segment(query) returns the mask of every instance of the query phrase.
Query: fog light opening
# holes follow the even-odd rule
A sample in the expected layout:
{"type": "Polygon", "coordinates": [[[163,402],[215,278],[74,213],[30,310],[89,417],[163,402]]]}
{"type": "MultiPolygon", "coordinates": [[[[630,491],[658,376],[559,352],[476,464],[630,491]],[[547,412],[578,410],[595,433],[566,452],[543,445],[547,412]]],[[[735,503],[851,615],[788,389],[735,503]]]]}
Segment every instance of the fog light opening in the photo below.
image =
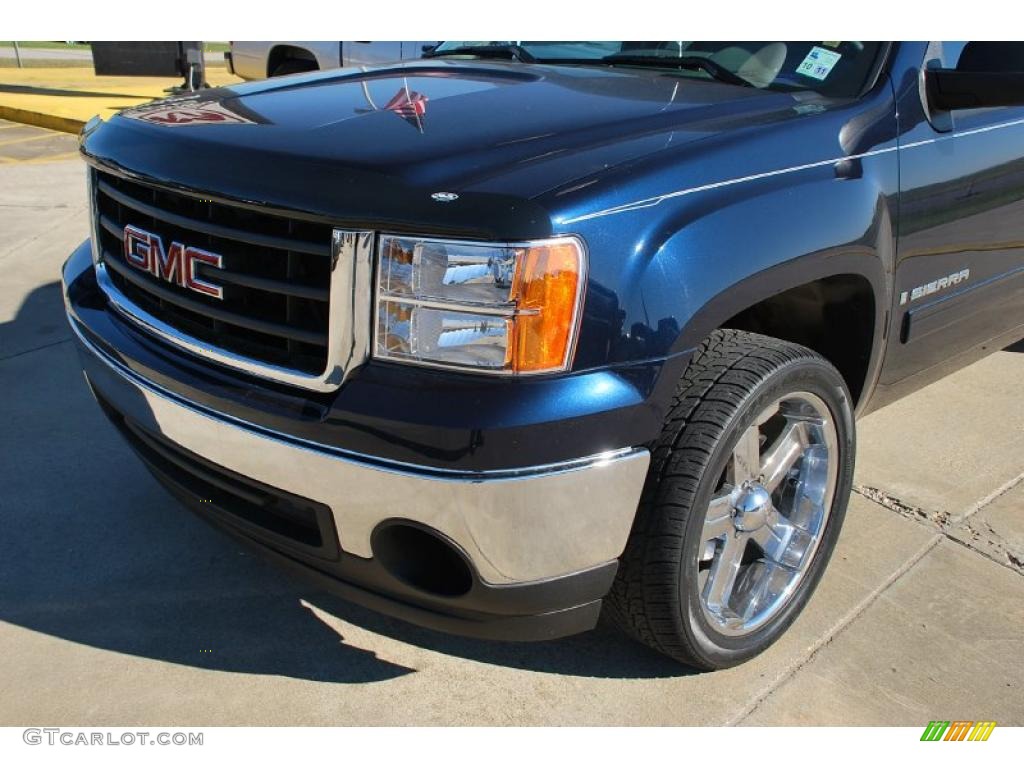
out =
{"type": "Polygon", "coordinates": [[[374,555],[386,570],[403,582],[410,586],[438,596],[455,597],[466,594],[472,587],[473,577],[466,560],[456,547],[439,534],[414,525],[403,523],[390,523],[380,526],[374,533],[372,544],[374,555]]]}

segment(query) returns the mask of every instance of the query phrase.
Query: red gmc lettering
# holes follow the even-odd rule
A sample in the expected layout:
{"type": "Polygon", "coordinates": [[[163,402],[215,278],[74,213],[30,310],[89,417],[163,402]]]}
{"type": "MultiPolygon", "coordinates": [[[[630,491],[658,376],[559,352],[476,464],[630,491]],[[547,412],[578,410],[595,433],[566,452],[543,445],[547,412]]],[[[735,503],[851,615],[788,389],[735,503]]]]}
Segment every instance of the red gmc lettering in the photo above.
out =
{"type": "Polygon", "coordinates": [[[150,271],[156,276],[166,281],[182,285],[183,267],[183,253],[185,249],[180,243],[172,242],[170,249],[165,253],[159,238],[155,236],[155,243],[151,241],[150,254],[150,271]]]}
{"type": "Polygon", "coordinates": [[[149,271],[150,255],[150,234],[129,225],[124,228],[123,244],[124,248],[124,256],[128,264],[144,271],[149,271]]]}
{"type": "Polygon", "coordinates": [[[204,263],[222,269],[223,259],[221,255],[192,247],[187,247],[177,242],[172,242],[169,249],[165,250],[160,237],[128,224],[124,229],[123,247],[125,260],[132,267],[147,272],[167,282],[219,299],[223,299],[223,287],[197,277],[197,263],[204,263]]]}
{"type": "Polygon", "coordinates": [[[194,248],[187,248],[185,254],[185,261],[188,267],[183,270],[184,286],[190,289],[219,299],[223,299],[223,290],[221,286],[202,280],[196,276],[196,270],[197,262],[209,264],[217,268],[222,268],[222,256],[217,254],[194,248]]]}

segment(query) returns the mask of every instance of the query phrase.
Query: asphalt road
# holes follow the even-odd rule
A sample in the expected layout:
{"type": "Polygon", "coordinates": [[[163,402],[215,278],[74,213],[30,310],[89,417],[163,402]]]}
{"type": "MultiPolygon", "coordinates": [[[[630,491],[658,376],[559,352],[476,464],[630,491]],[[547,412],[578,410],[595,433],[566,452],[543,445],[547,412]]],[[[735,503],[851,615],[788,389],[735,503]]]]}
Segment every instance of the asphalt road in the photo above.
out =
{"type": "Polygon", "coordinates": [[[182,509],[158,487],[104,419],[85,388],[62,311],[57,272],[66,255],[88,235],[83,166],[73,155],[73,138],[0,123],[0,457],[0,724],[6,725],[427,724],[866,724],[923,726],[932,719],[989,719],[1024,726],[1024,410],[1020,406],[1024,345],[1018,345],[861,421],[856,493],[833,561],[811,604],[784,639],[759,659],[729,671],[698,675],[602,627],[588,634],[545,644],[518,645],[464,640],[410,627],[291,582],[182,509]]]}

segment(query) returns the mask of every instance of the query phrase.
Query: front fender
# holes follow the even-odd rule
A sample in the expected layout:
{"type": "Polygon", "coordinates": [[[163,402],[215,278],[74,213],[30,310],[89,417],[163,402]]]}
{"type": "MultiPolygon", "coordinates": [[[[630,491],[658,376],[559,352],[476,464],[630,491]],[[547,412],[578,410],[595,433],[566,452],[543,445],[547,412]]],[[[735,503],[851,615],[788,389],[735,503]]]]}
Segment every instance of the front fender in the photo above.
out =
{"type": "Polygon", "coordinates": [[[856,161],[862,166],[858,178],[844,178],[839,163],[715,192],[674,213],[661,227],[673,233],[659,242],[652,232],[650,260],[635,279],[635,295],[651,310],[676,317],[680,331],[665,353],[672,354],[689,348],[743,310],[784,291],[827,277],[847,274],[860,276],[870,283],[875,299],[877,328],[882,328],[891,288],[891,269],[895,246],[895,152],[856,161]],[[891,186],[881,182],[888,175],[891,186]]]}
{"type": "Polygon", "coordinates": [[[584,238],[601,246],[593,250],[591,276],[576,366],[626,363],[681,354],[743,310],[783,291],[833,275],[858,275],[869,282],[875,299],[876,332],[884,332],[896,238],[897,156],[894,150],[707,190],[649,207],[612,214],[590,224],[584,238]]]}

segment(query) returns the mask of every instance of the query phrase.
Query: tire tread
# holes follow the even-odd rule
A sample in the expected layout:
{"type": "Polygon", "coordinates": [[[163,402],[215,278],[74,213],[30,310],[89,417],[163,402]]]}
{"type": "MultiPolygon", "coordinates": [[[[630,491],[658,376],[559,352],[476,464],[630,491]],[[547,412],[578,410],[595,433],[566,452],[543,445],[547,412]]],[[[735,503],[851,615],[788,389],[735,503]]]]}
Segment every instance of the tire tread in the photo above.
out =
{"type": "Polygon", "coordinates": [[[629,635],[671,657],[700,668],[709,669],[719,665],[710,664],[681,628],[678,576],[685,525],[708,463],[732,416],[756,386],[785,365],[810,358],[824,362],[814,351],[800,345],[745,331],[718,329],[700,344],[680,380],[661,433],[651,448],[651,463],[636,516],[613,586],[604,603],[610,619],[629,635]]]}

